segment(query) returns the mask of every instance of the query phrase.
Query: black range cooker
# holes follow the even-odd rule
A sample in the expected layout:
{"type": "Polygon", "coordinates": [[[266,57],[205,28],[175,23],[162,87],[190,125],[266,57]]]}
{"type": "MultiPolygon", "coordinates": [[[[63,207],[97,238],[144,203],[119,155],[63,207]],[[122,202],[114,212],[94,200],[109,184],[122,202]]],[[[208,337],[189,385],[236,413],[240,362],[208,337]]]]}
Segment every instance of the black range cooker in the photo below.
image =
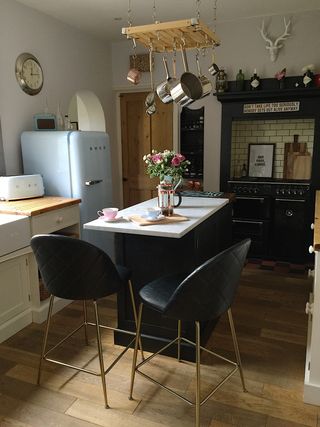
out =
{"type": "Polygon", "coordinates": [[[311,243],[311,233],[310,224],[312,219],[310,210],[311,198],[310,183],[305,181],[291,181],[246,179],[228,181],[228,191],[237,194],[233,210],[233,235],[235,242],[245,237],[251,237],[252,241],[250,256],[255,257],[261,257],[298,263],[307,261],[309,257],[308,247],[311,243]]]}

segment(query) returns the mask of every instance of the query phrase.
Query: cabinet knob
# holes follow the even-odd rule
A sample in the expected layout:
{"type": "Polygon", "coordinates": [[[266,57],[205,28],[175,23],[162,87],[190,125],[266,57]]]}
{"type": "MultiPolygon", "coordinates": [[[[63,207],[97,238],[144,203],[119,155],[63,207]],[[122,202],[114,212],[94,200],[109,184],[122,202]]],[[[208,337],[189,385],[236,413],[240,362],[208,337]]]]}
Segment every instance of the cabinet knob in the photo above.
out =
{"type": "Polygon", "coordinates": [[[314,231],[314,223],[311,223],[310,227],[312,231],[313,229],[314,231]]]}
{"type": "Polygon", "coordinates": [[[314,253],[314,249],[312,245],[310,245],[309,248],[309,252],[310,254],[314,253]]]}
{"type": "Polygon", "coordinates": [[[305,310],[305,312],[308,316],[309,314],[312,315],[313,313],[313,303],[311,303],[307,302],[306,305],[305,310]]]}

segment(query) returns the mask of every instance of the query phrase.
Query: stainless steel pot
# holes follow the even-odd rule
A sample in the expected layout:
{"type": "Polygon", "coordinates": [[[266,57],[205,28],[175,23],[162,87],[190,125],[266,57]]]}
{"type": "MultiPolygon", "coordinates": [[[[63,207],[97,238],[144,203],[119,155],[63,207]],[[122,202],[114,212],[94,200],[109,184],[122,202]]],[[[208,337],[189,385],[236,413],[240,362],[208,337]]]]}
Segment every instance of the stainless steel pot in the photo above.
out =
{"type": "Polygon", "coordinates": [[[171,95],[170,90],[172,87],[177,81],[177,79],[170,77],[168,69],[167,60],[165,56],[163,58],[163,62],[166,74],[166,80],[158,85],[156,89],[158,96],[162,102],[166,104],[172,102],[173,100],[171,95]]]}
{"type": "Polygon", "coordinates": [[[184,48],[181,47],[182,58],[185,72],[181,76],[179,80],[174,84],[170,90],[170,93],[174,101],[181,106],[186,106],[190,104],[194,101],[201,98],[203,93],[202,88],[201,82],[197,76],[189,72],[187,60],[184,48]]]}
{"type": "Polygon", "coordinates": [[[196,60],[198,72],[198,76],[202,86],[202,98],[210,94],[213,88],[212,85],[211,81],[204,75],[202,74],[200,66],[199,59],[198,55],[196,55],[196,60]]]}

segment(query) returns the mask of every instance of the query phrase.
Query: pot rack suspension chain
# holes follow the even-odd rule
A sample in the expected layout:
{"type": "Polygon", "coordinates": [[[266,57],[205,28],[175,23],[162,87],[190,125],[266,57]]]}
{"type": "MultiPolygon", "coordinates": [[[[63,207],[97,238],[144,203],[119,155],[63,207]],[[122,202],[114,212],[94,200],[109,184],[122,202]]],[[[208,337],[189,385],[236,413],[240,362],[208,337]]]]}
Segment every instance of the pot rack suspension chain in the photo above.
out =
{"type": "Polygon", "coordinates": [[[219,0],[213,0],[213,31],[216,32],[216,28],[217,14],[217,1],[219,0]]]}
{"type": "Polygon", "coordinates": [[[128,0],[128,7],[127,11],[128,19],[128,23],[129,27],[132,27],[132,15],[131,0],[128,0]]]}
{"type": "Polygon", "coordinates": [[[199,21],[200,19],[200,8],[201,0],[196,0],[196,16],[199,21]]]}

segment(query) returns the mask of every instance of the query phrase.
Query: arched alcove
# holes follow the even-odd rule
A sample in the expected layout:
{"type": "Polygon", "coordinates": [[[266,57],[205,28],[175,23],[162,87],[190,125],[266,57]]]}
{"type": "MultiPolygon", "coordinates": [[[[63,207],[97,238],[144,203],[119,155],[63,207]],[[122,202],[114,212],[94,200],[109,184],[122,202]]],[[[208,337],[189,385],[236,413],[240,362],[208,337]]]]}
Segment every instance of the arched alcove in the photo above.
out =
{"type": "Polygon", "coordinates": [[[99,99],[92,91],[87,90],[77,91],[70,101],[68,112],[69,116],[71,122],[78,122],[78,130],[95,131],[106,131],[106,125],[105,118],[102,106],[99,99]]]}

